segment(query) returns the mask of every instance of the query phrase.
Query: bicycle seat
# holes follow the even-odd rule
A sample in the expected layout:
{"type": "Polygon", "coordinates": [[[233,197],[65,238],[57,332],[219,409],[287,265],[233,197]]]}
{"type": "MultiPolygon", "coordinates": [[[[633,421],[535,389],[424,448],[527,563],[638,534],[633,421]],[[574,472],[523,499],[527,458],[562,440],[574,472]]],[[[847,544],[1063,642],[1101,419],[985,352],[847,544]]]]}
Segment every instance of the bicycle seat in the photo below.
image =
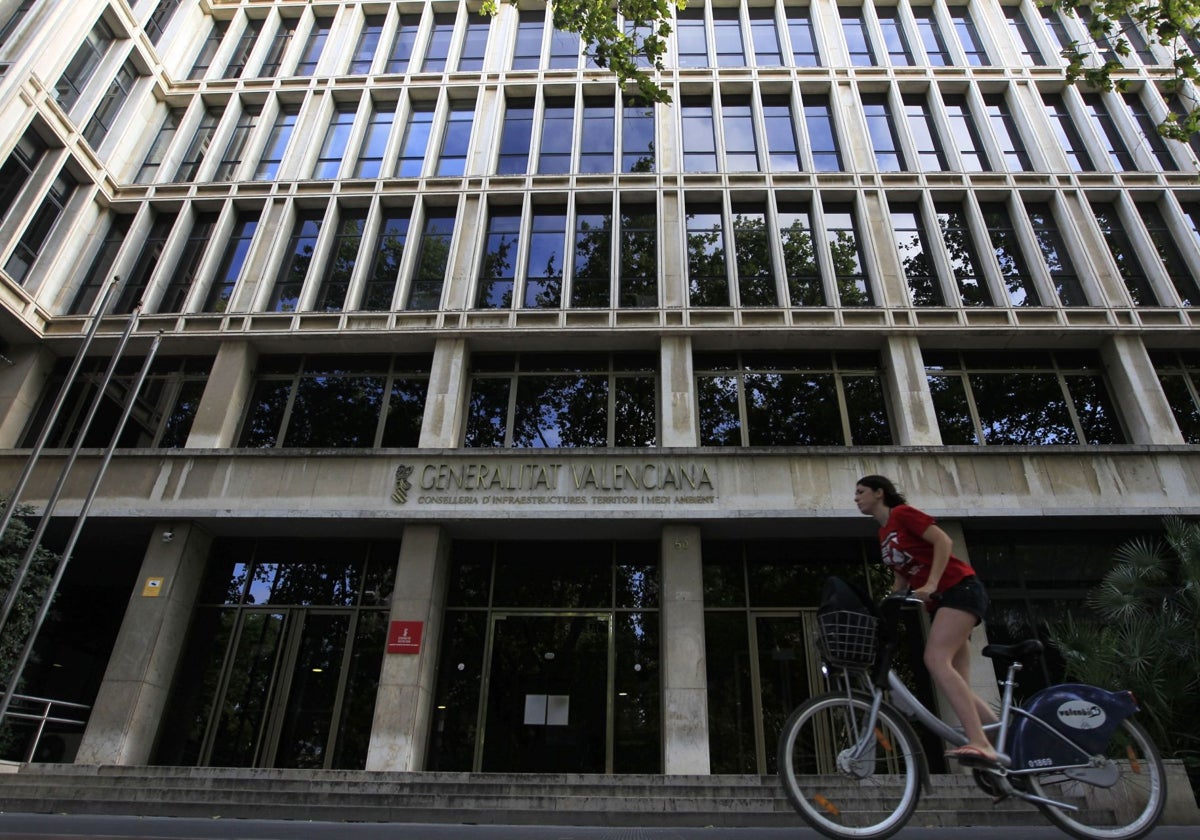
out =
{"type": "Polygon", "coordinates": [[[990,644],[984,647],[981,652],[984,657],[1014,660],[1024,660],[1041,654],[1044,649],[1043,643],[1035,639],[1028,639],[1018,643],[1010,645],[990,644]]]}

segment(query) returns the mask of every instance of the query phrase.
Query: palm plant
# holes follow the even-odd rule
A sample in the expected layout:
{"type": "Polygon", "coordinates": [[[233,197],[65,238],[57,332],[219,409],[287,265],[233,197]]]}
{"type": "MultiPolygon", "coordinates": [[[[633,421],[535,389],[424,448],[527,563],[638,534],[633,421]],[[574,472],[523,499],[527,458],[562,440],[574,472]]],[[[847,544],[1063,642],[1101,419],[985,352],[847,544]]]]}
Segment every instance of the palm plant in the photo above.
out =
{"type": "Polygon", "coordinates": [[[1137,538],[1120,546],[1114,554],[1114,566],[1087,596],[1088,615],[1068,615],[1048,628],[1051,641],[1063,657],[1067,678],[1111,689],[1131,689],[1140,703],[1139,719],[1147,726],[1165,756],[1182,759],[1194,779],[1200,770],[1200,736],[1193,725],[1200,713],[1200,671],[1195,666],[1200,649],[1200,522],[1190,522],[1177,517],[1166,517],[1162,540],[1137,538]]]}

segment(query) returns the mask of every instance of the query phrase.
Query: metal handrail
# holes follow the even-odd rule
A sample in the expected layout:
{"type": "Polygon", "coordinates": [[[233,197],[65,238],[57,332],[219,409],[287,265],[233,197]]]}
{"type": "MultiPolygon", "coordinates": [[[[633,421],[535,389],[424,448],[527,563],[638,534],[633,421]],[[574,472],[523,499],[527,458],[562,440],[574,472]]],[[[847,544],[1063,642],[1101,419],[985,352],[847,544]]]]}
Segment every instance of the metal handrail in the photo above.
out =
{"type": "Polygon", "coordinates": [[[32,762],[47,724],[51,723],[82,727],[87,725],[86,715],[81,719],[57,716],[50,713],[57,707],[61,707],[65,710],[80,710],[85,713],[91,709],[89,705],[28,695],[12,694],[12,703],[27,706],[41,706],[41,712],[17,711],[10,707],[4,714],[5,718],[37,723],[34,737],[25,758],[26,763],[32,762]]]}

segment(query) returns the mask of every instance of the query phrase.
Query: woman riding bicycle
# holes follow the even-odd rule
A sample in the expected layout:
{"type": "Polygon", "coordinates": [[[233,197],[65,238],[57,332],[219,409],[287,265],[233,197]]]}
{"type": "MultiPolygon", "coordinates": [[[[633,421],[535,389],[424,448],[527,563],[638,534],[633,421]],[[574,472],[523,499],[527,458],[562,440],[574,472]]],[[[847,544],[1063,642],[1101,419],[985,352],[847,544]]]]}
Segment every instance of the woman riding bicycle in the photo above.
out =
{"type": "Polygon", "coordinates": [[[928,515],[909,505],[888,478],[871,474],[857,481],[854,499],[859,511],[878,520],[883,563],[893,570],[893,592],[907,591],[924,602],[933,617],[923,659],[936,685],[947,698],[964,729],[968,743],[945,754],[969,766],[996,766],[998,755],[982,729],[983,724],[996,722],[995,712],[972,691],[969,682],[970,660],[969,638],[973,628],[983,621],[989,598],[971,567],[952,555],[952,538],[928,515]]]}

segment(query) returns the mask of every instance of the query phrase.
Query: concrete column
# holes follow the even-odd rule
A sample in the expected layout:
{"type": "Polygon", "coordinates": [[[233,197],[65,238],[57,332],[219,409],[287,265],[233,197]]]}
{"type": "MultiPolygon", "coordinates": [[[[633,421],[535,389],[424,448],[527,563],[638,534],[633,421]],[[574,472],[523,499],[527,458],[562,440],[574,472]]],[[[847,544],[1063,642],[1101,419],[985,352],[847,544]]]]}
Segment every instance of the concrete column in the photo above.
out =
{"type": "Polygon", "coordinates": [[[662,625],[664,629],[662,670],[663,678],[663,735],[664,771],[667,775],[710,774],[710,766],[700,529],[695,525],[675,524],[665,526],[662,535],[662,625]]]}
{"type": "Polygon", "coordinates": [[[699,445],[699,431],[695,410],[693,365],[691,351],[692,345],[690,336],[669,336],[661,339],[660,352],[663,388],[662,403],[662,435],[661,446],[666,447],[693,447],[699,445]]]}
{"type": "Polygon", "coordinates": [[[1112,393],[1132,443],[1141,444],[1184,444],[1184,440],[1145,347],[1139,336],[1114,335],[1105,339],[1100,345],[1100,355],[1112,387],[1112,393]]]}
{"type": "Polygon", "coordinates": [[[213,538],[196,525],[173,523],[155,527],[75,761],[79,764],[143,765],[149,762],[187,632],[213,538]]]}
{"type": "Polygon", "coordinates": [[[451,541],[443,529],[435,525],[409,525],[404,531],[390,613],[390,620],[424,622],[419,654],[386,654],[381,671],[366,765],[368,771],[417,771],[424,767],[436,685],[437,660],[443,627],[443,611],[448,575],[451,541]]]}
{"type": "MultiPolygon", "coordinates": [[[[980,624],[969,638],[972,652],[970,683],[972,690],[986,702],[998,709],[1001,699],[1000,689],[991,660],[982,656],[981,651],[988,643],[986,624],[980,624]]],[[[957,522],[939,522],[940,527],[952,538],[954,544],[953,551],[954,555],[970,565],[965,537],[961,524],[957,522]]],[[[938,695],[939,708],[945,711],[942,717],[952,717],[953,713],[948,703],[939,690],[938,695]]],[[[985,587],[989,582],[985,579],[981,579],[985,587]]]]}
{"type": "Polygon", "coordinates": [[[455,448],[460,445],[463,434],[464,416],[463,407],[468,386],[468,367],[469,353],[465,339],[440,338],[436,341],[423,417],[419,444],[420,448],[455,448]]]}
{"type": "Polygon", "coordinates": [[[235,436],[248,399],[253,389],[254,373],[258,359],[257,350],[248,342],[223,342],[217,353],[186,444],[188,448],[227,448],[236,445],[235,436]]]}
{"type": "Polygon", "coordinates": [[[939,446],[942,442],[918,340],[914,335],[891,335],[886,338],[882,350],[885,383],[892,408],[895,443],[902,446],[939,446]]]}
{"type": "Polygon", "coordinates": [[[893,242],[893,237],[888,210],[880,193],[875,190],[864,190],[860,196],[861,212],[859,219],[862,223],[864,236],[860,236],[864,272],[874,277],[877,294],[877,305],[896,308],[906,308],[912,305],[903,266],[897,250],[884,244],[893,242]],[[868,246],[867,242],[876,243],[875,247],[868,246]]]}
{"type": "Polygon", "coordinates": [[[27,345],[9,350],[7,357],[9,364],[0,359],[0,448],[9,449],[16,447],[31,415],[38,405],[47,381],[57,360],[53,353],[44,347],[27,345]]]}

